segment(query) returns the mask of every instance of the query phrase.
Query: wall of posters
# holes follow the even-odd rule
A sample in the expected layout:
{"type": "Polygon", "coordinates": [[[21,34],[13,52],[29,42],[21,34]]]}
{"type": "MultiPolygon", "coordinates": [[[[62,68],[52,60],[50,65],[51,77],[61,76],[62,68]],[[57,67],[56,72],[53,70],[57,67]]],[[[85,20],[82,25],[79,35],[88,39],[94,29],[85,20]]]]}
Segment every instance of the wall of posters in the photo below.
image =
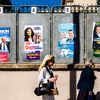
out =
{"type": "Polygon", "coordinates": [[[60,36],[58,40],[58,48],[60,51],[60,55],[58,55],[62,58],[73,58],[74,56],[74,39],[76,32],[76,28],[75,24],[71,23],[63,23],[65,24],[60,24],[58,27],[58,29],[60,36]]]}
{"type": "Polygon", "coordinates": [[[94,22],[93,25],[93,55],[96,57],[100,57],[100,22],[94,22]]]}
{"type": "Polygon", "coordinates": [[[33,60],[39,60],[40,59],[39,55],[40,57],[40,52],[44,51],[43,50],[43,26],[41,25],[26,25],[24,28],[24,50],[26,54],[27,52],[27,59],[30,60],[28,59],[33,60]],[[37,55],[38,52],[38,57],[37,55]],[[30,54],[30,58],[29,56],[30,54]],[[34,58],[33,56],[34,54],[34,58]]]}

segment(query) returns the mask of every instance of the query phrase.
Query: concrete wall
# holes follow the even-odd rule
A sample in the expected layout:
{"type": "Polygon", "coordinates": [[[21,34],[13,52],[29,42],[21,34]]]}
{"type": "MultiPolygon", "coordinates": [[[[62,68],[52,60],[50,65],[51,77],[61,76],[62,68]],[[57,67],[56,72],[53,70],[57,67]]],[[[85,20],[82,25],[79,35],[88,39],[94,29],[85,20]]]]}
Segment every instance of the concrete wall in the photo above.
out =
{"type": "MultiPolygon", "coordinates": [[[[36,96],[33,91],[35,90],[33,89],[37,86],[37,82],[38,72],[36,71],[0,71],[0,100],[42,100],[40,99],[41,97],[36,96]]],[[[59,75],[59,79],[57,83],[57,86],[59,90],[59,96],[55,96],[56,100],[75,100],[75,95],[77,94],[78,90],[76,88],[76,84],[78,80],[80,75],[80,71],[54,71],[54,73],[59,75]],[[71,95],[71,99],[70,97],[71,95]]],[[[100,76],[99,72],[96,71],[95,73],[97,77],[97,79],[95,85],[94,92],[97,94],[98,91],[100,91],[100,87],[99,84],[100,80],[100,76]]],[[[100,100],[99,98],[98,100],[100,100]]]]}

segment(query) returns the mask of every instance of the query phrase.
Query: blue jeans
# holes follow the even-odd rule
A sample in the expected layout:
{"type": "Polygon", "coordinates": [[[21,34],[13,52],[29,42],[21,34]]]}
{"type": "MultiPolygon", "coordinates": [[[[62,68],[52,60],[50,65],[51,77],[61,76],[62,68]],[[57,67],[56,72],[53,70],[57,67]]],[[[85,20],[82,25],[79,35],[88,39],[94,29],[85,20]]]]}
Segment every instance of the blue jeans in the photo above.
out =
{"type": "Polygon", "coordinates": [[[88,95],[88,100],[92,100],[92,95],[88,95]]]}

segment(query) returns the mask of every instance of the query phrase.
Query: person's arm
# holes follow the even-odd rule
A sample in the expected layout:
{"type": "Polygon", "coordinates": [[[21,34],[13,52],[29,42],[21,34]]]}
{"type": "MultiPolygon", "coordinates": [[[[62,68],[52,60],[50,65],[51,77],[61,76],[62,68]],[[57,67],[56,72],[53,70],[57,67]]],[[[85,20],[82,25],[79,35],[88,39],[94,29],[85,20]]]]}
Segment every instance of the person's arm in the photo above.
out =
{"type": "Polygon", "coordinates": [[[47,73],[46,68],[42,68],[39,74],[38,80],[40,83],[40,81],[44,83],[52,82],[55,83],[56,82],[58,77],[54,77],[50,78],[50,76],[48,72],[47,73]],[[46,77],[46,75],[47,75],[47,76],[46,77]]]}
{"type": "Polygon", "coordinates": [[[48,83],[48,79],[46,79],[46,69],[44,68],[42,68],[39,74],[38,81],[38,82],[47,83],[48,83]]]}

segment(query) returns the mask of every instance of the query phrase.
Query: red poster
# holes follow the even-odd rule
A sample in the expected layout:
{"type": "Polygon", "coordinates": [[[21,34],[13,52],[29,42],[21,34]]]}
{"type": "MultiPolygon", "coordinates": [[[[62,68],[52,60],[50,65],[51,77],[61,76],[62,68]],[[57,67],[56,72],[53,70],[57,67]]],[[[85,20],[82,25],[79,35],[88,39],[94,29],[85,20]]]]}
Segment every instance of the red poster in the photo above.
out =
{"type": "Polygon", "coordinates": [[[6,52],[0,52],[0,62],[8,62],[8,53],[6,52]]]}

